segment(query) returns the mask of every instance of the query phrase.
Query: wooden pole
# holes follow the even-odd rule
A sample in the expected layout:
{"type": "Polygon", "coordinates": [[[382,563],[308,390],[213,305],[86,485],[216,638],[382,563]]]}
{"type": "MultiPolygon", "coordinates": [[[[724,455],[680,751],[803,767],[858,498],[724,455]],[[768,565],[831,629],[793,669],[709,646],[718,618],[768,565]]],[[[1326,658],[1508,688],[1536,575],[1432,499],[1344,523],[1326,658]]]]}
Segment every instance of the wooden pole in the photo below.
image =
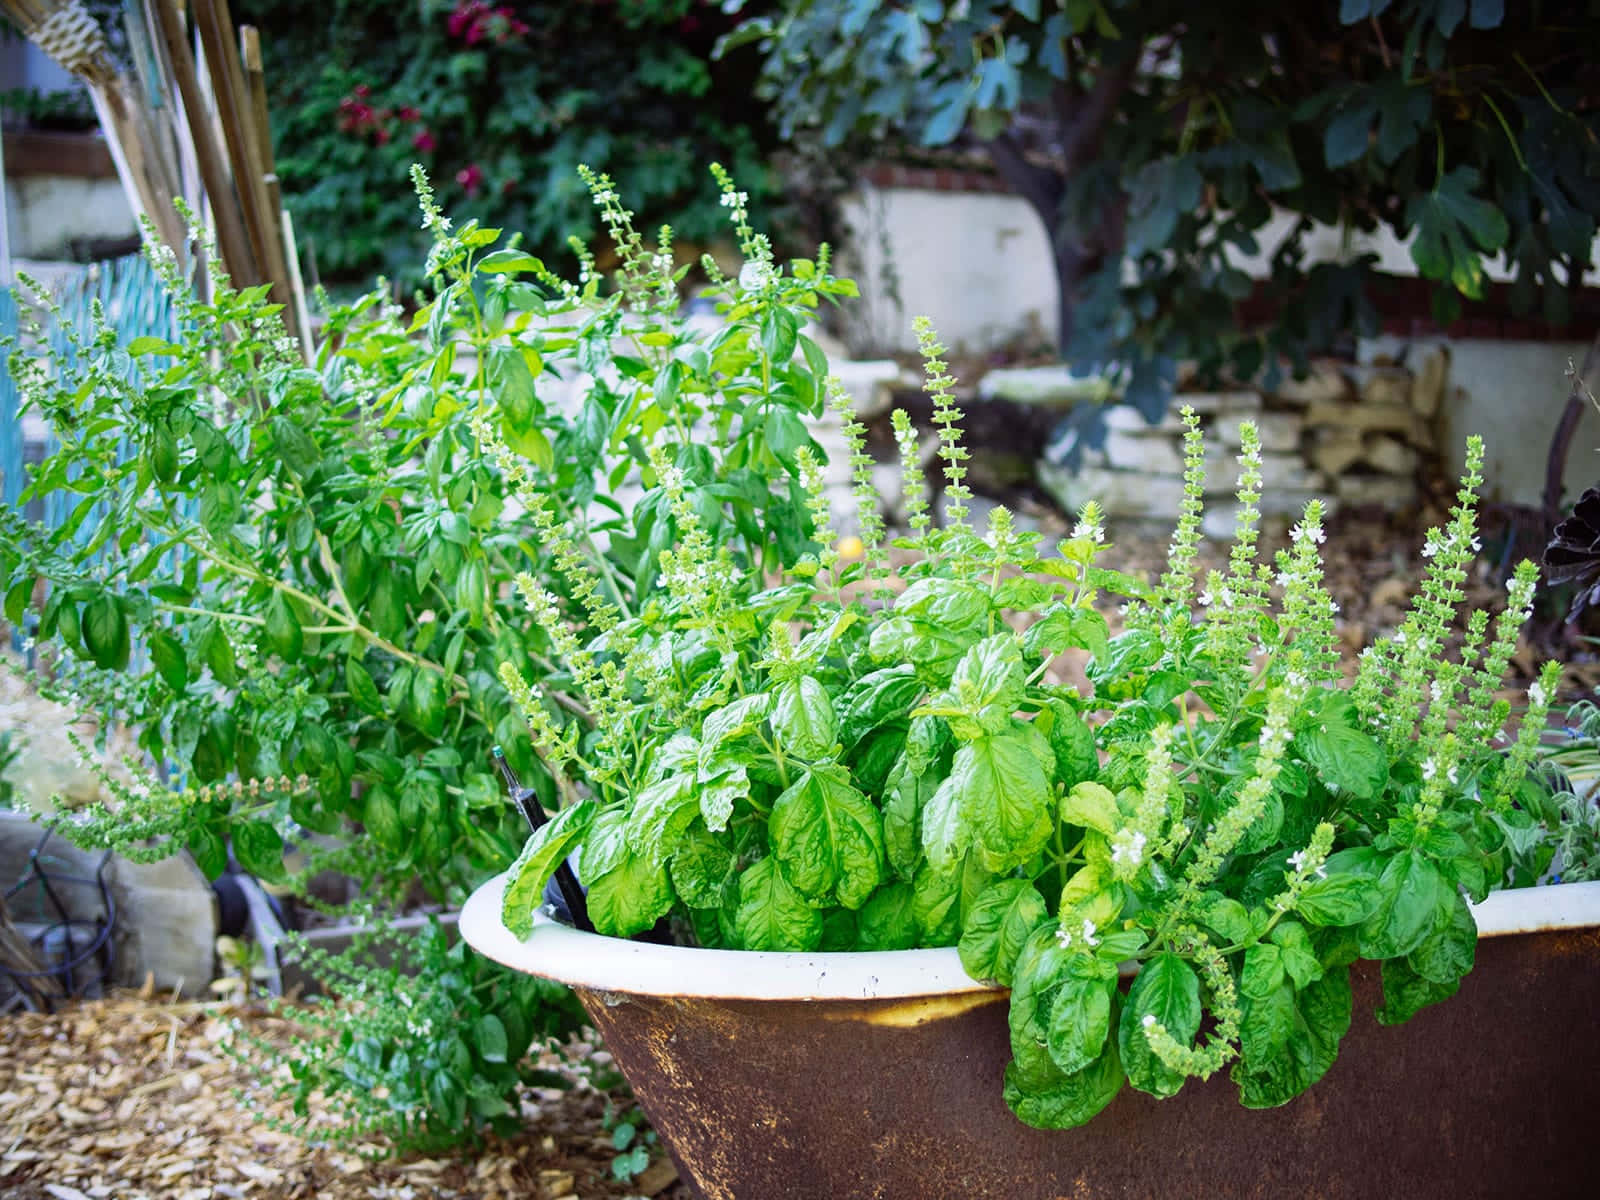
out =
{"type": "Polygon", "coordinates": [[[209,121],[196,72],[194,58],[188,47],[185,29],[172,0],[154,0],[152,5],[158,20],[160,33],[183,104],[202,183],[210,198],[219,250],[235,287],[245,287],[260,282],[261,276],[252,253],[250,239],[243,224],[224,156],[209,121]]]}
{"type": "MultiPolygon", "coordinates": [[[[263,219],[268,271],[281,294],[274,298],[286,305],[285,314],[296,314],[297,307],[282,238],[281,204],[271,139],[268,107],[258,31],[252,25],[239,28],[239,59],[242,65],[244,131],[251,150],[252,171],[251,184],[263,219]]],[[[297,328],[297,318],[285,322],[308,344],[309,331],[297,328]]]]}
{"type": "Polygon", "coordinates": [[[273,283],[269,238],[256,181],[261,174],[253,152],[253,143],[247,132],[245,87],[227,11],[221,0],[192,0],[194,22],[203,47],[218,122],[223,135],[245,229],[258,270],[258,279],[273,283]]]}

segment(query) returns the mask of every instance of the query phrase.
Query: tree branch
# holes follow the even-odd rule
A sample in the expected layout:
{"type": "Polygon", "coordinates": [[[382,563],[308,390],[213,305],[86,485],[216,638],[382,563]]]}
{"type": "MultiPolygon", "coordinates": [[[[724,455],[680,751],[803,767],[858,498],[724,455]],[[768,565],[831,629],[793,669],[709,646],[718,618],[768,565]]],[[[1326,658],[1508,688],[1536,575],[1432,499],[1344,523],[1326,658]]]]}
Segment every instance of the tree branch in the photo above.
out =
{"type": "Polygon", "coordinates": [[[1059,216],[1058,208],[1065,189],[1064,177],[1054,169],[1031,162],[1026,157],[1020,144],[1011,132],[1004,132],[985,143],[985,147],[999,172],[1012,189],[1030,203],[1043,219],[1053,241],[1059,216]]]}
{"type": "Polygon", "coordinates": [[[1142,52],[1142,43],[1124,62],[1114,67],[1102,67],[1093,87],[1081,101],[1060,113],[1062,132],[1061,143],[1065,169],[1070,171],[1095,157],[1104,138],[1104,133],[1117,106],[1135,76],[1142,52]]]}

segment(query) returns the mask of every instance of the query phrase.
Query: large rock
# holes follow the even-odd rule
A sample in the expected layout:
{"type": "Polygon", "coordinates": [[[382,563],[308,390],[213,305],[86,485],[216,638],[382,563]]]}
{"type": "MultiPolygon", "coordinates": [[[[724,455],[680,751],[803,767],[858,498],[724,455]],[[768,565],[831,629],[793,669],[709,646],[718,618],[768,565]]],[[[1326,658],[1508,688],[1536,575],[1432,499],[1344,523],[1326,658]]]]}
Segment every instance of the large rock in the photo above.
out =
{"type": "Polygon", "coordinates": [[[1365,440],[1364,459],[1367,464],[1381,473],[1400,476],[1413,476],[1420,466],[1421,456],[1417,451],[1395,438],[1385,435],[1374,435],[1365,440]]]}
{"type": "MultiPolygon", "coordinates": [[[[139,987],[150,976],[158,989],[195,996],[204,995],[213,976],[217,917],[213,890],[187,853],[142,865],[113,854],[103,872],[112,906],[112,983],[139,987]]],[[[46,841],[38,860],[72,919],[89,922],[105,919],[107,910],[95,881],[103,852],[82,851],[56,835],[46,841]]],[[[0,890],[8,890],[30,872],[29,853],[40,845],[45,829],[23,814],[0,811],[0,890]]],[[[47,924],[57,919],[38,887],[26,886],[9,902],[13,918],[20,924],[47,924]]]]}
{"type": "Polygon", "coordinates": [[[1138,409],[1129,405],[1114,405],[1106,408],[1103,417],[1107,430],[1112,433],[1132,437],[1169,437],[1182,434],[1187,428],[1178,415],[1178,403],[1183,397],[1178,397],[1161,420],[1151,424],[1138,409]]]}
{"type": "Polygon", "coordinates": [[[1171,407],[1173,413],[1178,413],[1186,406],[1192,408],[1198,416],[1208,416],[1229,413],[1254,413],[1262,408],[1262,396],[1254,390],[1239,389],[1235,390],[1212,392],[1184,392],[1174,396],[1171,407]]]}
{"type": "Polygon", "coordinates": [[[835,360],[830,363],[830,374],[840,382],[851,397],[855,416],[864,422],[873,420],[889,411],[893,403],[893,389],[901,384],[902,367],[893,360],[848,360],[835,360]]]}
{"type": "Polygon", "coordinates": [[[1413,377],[1409,394],[1410,406],[1422,417],[1431,419],[1439,414],[1449,379],[1450,352],[1447,346],[1440,346],[1424,357],[1420,368],[1413,377]]]}
{"type": "Polygon", "coordinates": [[[1334,402],[1313,404],[1306,411],[1306,425],[1316,427],[1324,427],[1363,434],[1372,433],[1392,433],[1419,447],[1432,449],[1432,434],[1425,420],[1411,408],[1409,402],[1402,405],[1349,402],[1334,402]]]}
{"type": "Polygon", "coordinates": [[[1325,360],[1312,363],[1306,379],[1285,378],[1274,393],[1275,398],[1286,405],[1303,406],[1341,401],[1350,398],[1354,391],[1340,364],[1325,360]]]}
{"type": "Polygon", "coordinates": [[[978,384],[979,399],[1002,399],[1018,404],[1066,409],[1080,402],[1106,403],[1113,395],[1111,383],[1103,377],[1075,375],[1067,365],[995,369],[985,374],[978,384]]]}
{"type": "MultiPolygon", "coordinates": [[[[1300,520],[1307,505],[1313,500],[1322,500],[1324,518],[1338,509],[1338,502],[1317,492],[1284,490],[1264,493],[1257,508],[1264,522],[1284,524],[1300,520]]],[[[1202,515],[1202,531],[1205,536],[1217,540],[1231,540],[1234,536],[1240,506],[1236,502],[1208,503],[1202,515]]]]}
{"type": "Polygon", "coordinates": [[[1358,463],[1364,461],[1366,449],[1363,439],[1358,431],[1330,428],[1321,428],[1314,431],[1308,455],[1311,464],[1331,477],[1337,477],[1358,463]]]}
{"type": "Polygon", "coordinates": [[[1219,416],[1215,427],[1224,445],[1236,447],[1242,446],[1242,426],[1247,420],[1255,424],[1263,451],[1271,453],[1298,452],[1304,423],[1299,415],[1286,413],[1261,413],[1257,415],[1229,414],[1219,416]]]}
{"type": "Polygon", "coordinates": [[[1413,389],[1413,377],[1411,372],[1403,368],[1390,366],[1378,366],[1370,368],[1361,390],[1361,399],[1368,404],[1386,406],[1410,406],[1413,389]]]}
{"type": "Polygon", "coordinates": [[[1389,510],[1398,510],[1417,505],[1420,494],[1416,479],[1387,475],[1347,475],[1337,481],[1336,494],[1340,500],[1351,505],[1377,505],[1389,510]]]}
{"type": "Polygon", "coordinates": [[[1185,466],[1179,442],[1171,436],[1163,437],[1141,436],[1113,431],[1108,434],[1103,448],[1090,456],[1092,466],[1141,472],[1145,474],[1181,476],[1185,466]]]}
{"type": "MultiPolygon", "coordinates": [[[[1310,467],[1299,454],[1262,454],[1261,459],[1261,484],[1264,495],[1281,490],[1315,493],[1325,489],[1327,480],[1320,472],[1310,467]]],[[[1235,450],[1211,445],[1207,450],[1205,459],[1206,473],[1205,490],[1207,494],[1231,494],[1237,490],[1240,473],[1239,455],[1235,450]]]]}
{"type": "Polygon", "coordinates": [[[1075,473],[1043,459],[1039,466],[1039,482],[1065,512],[1076,515],[1088,500],[1097,500],[1107,516],[1170,519],[1177,515],[1183,496],[1182,478],[1087,466],[1075,473]]]}

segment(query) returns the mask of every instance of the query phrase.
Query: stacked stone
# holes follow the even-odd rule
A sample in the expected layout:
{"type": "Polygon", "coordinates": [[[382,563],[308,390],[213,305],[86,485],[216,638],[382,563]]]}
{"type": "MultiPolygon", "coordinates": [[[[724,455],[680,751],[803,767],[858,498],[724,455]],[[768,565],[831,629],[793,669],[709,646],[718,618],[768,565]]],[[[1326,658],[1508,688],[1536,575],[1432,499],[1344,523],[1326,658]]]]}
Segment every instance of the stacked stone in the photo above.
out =
{"type": "Polygon", "coordinates": [[[1279,389],[1278,401],[1300,404],[1307,436],[1307,461],[1334,481],[1334,495],[1345,504],[1376,504],[1388,509],[1402,509],[1418,503],[1418,472],[1423,460],[1437,453],[1434,428],[1448,383],[1449,353],[1441,348],[1427,355],[1415,372],[1400,366],[1379,365],[1346,372],[1322,365],[1308,380],[1279,389]]]}
{"type": "Polygon", "coordinates": [[[1170,521],[1178,511],[1183,495],[1183,425],[1176,412],[1186,405],[1197,412],[1206,441],[1205,534],[1221,539],[1232,535],[1238,507],[1233,497],[1237,487],[1242,424],[1253,421],[1260,435],[1262,467],[1261,512],[1268,518],[1296,519],[1311,499],[1322,499],[1327,513],[1343,505],[1375,504],[1394,510],[1418,503],[1418,469],[1435,448],[1433,429],[1448,379],[1448,354],[1443,349],[1428,356],[1416,372],[1394,366],[1355,367],[1319,362],[1306,379],[1286,381],[1268,396],[1251,389],[1179,394],[1166,418],[1152,426],[1130,407],[1113,407],[1105,413],[1108,432],[1104,448],[1086,455],[1083,467],[1075,474],[1044,461],[1039,478],[1066,510],[1073,511],[1095,498],[1110,517],[1170,521]]]}

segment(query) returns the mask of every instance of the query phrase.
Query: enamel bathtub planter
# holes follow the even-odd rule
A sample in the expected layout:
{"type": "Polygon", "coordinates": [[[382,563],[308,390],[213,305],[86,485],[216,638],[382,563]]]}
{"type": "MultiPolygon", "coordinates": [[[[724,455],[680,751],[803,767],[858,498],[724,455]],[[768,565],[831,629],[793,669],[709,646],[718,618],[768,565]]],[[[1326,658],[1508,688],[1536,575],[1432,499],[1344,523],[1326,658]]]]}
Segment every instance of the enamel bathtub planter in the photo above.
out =
{"type": "Polygon", "coordinates": [[[1312,1089],[1278,1109],[1246,1111],[1226,1078],[1189,1082],[1178,1096],[1159,1101],[1127,1088],[1082,1128],[1046,1132],[1023,1125],[1002,1100],[1002,1076],[1009,1057],[1006,990],[970,980],[954,949],[800,954],[718,951],[646,944],[584,933],[542,917],[525,940],[507,931],[499,915],[505,876],[481,887],[465,906],[460,929],[472,947],[505,965],[573,985],[686,1180],[703,1200],[927,1200],[944,1197],[1050,1200],[1057,1197],[1512,1197],[1592,1197],[1600,1161],[1595,1125],[1600,1082],[1600,882],[1495,893],[1473,911],[1480,929],[1476,965],[1455,997],[1389,1029],[1372,1019],[1382,993],[1375,964],[1362,962],[1354,974],[1354,1018],[1333,1066],[1312,1089]]]}
{"type": "Polygon", "coordinates": [[[1411,612],[1346,675],[1323,576],[1321,506],[1314,500],[1270,565],[1259,548],[1260,446],[1254,427],[1242,426],[1236,533],[1227,568],[1196,579],[1205,455],[1197,415],[1186,409],[1184,502],[1164,573],[1154,584],[1097,566],[1104,539],[1096,505],[1050,554],[997,508],[981,533],[969,524],[951,381],[927,325],[919,327],[945,467],[945,525],[932,526],[910,421],[893,413],[907,478],[908,556],[888,557],[860,427],[848,419],[863,553],[848,564],[833,550],[824,470],[805,445],[793,450],[816,538],[780,584],[749,576],[719,536],[718,497],[695,484],[692,455],[649,452],[675,537],[659,556],[659,591],[631,612],[608,600],[577,546],[558,540],[564,592],[520,578],[537,630],[570,672],[572,695],[550,696],[501,668],[565,801],[461,926],[467,939],[503,962],[573,984],[682,1165],[708,1196],[1380,1195],[1451,1172],[1450,1196],[1546,1172],[1546,1195],[1561,1190],[1573,1126],[1551,1098],[1582,1084],[1593,1046],[1567,1050],[1587,1030],[1593,935],[1489,936],[1478,934],[1592,920],[1562,887],[1503,901],[1490,893],[1547,875],[1561,807],[1533,765],[1560,669],[1546,664],[1518,721],[1498,692],[1532,603],[1536,568],[1518,565],[1502,613],[1460,610],[1476,539],[1482,443],[1472,438],[1449,526],[1429,533],[1411,612]],[[573,856],[595,938],[540,922],[545,884],[573,856]],[[687,950],[627,941],[655,928],[687,950]],[[1502,1116],[1512,1150],[1495,1144],[1488,1114],[1502,1116]],[[1515,914],[1553,898],[1561,917],[1515,914]],[[1125,597],[1114,636],[1102,612],[1125,597]]]}

